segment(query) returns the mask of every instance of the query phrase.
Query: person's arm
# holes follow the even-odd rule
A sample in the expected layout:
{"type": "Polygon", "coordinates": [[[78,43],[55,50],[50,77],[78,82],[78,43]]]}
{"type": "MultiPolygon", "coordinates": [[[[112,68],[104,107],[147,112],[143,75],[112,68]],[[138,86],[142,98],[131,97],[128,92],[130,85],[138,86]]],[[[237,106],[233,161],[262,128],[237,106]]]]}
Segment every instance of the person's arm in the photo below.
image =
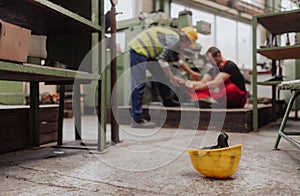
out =
{"type": "Polygon", "coordinates": [[[210,75],[209,74],[205,74],[201,80],[202,83],[203,81],[206,82],[213,80],[213,77],[210,75]]]}
{"type": "Polygon", "coordinates": [[[179,66],[187,73],[191,76],[192,80],[199,80],[199,79],[201,76],[201,74],[194,71],[188,66],[180,59],[178,62],[179,66]]]}
{"type": "Polygon", "coordinates": [[[227,73],[222,72],[220,73],[216,76],[214,80],[208,81],[202,80],[199,82],[193,82],[193,88],[196,90],[213,89],[219,87],[219,86],[230,78],[230,75],[227,73]]]}
{"type": "Polygon", "coordinates": [[[180,86],[180,84],[184,83],[183,79],[181,79],[175,76],[172,72],[169,66],[169,63],[168,62],[161,59],[158,60],[158,61],[165,73],[168,77],[169,78],[172,85],[176,87],[180,86]]]}

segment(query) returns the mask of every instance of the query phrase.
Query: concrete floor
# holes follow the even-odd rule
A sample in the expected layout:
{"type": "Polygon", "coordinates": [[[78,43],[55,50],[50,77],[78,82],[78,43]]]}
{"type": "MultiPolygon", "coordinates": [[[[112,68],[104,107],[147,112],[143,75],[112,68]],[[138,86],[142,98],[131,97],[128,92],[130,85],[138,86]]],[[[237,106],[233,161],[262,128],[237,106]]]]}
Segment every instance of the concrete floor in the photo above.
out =
{"type": "MultiPolygon", "coordinates": [[[[122,126],[121,136],[123,143],[108,148],[105,153],[100,154],[93,151],[62,149],[47,147],[31,150],[24,150],[5,154],[0,156],[0,195],[123,195],[259,195],[300,195],[300,151],[285,141],[281,140],[279,152],[273,149],[279,122],[263,127],[259,132],[253,132],[244,134],[238,133],[230,133],[229,145],[243,143],[242,155],[238,171],[229,179],[223,180],[216,180],[204,177],[195,171],[187,154],[183,152],[186,148],[193,149],[208,144],[214,145],[217,131],[201,131],[166,129],[148,130],[132,129],[127,126],[122,126]]],[[[83,138],[90,142],[95,138],[97,125],[94,117],[84,117],[83,124],[84,133],[83,138]]],[[[68,118],[65,122],[64,141],[73,140],[73,120],[68,118]]],[[[290,121],[286,129],[292,130],[299,127],[300,122],[290,121]]]]}

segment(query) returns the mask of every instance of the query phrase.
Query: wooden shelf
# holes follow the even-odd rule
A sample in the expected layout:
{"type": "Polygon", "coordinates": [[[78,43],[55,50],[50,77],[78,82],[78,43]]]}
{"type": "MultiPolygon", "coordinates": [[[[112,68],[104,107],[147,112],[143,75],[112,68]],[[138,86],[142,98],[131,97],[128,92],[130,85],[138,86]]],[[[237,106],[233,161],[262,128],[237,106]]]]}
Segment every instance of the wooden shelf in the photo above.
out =
{"type": "Polygon", "coordinates": [[[42,35],[65,34],[69,33],[88,32],[96,32],[101,30],[100,26],[95,24],[91,21],[58,5],[47,0],[2,0],[0,4],[0,19],[13,24],[29,29],[31,29],[33,34],[42,35]]]}
{"type": "Polygon", "coordinates": [[[261,15],[257,17],[259,23],[267,30],[274,35],[292,32],[300,32],[300,25],[299,21],[300,15],[300,9],[296,9],[298,10],[287,11],[275,13],[261,15]]]}
{"type": "Polygon", "coordinates": [[[37,65],[27,64],[18,64],[6,62],[0,62],[0,80],[21,81],[27,82],[34,81],[53,83],[71,83],[75,80],[81,83],[89,83],[93,80],[99,80],[100,76],[92,74],[85,72],[78,71],[51,67],[37,65]]]}
{"type": "Polygon", "coordinates": [[[294,46],[276,47],[269,48],[265,48],[257,49],[257,52],[260,54],[273,60],[278,60],[300,58],[300,45],[294,45],[294,46]]]}

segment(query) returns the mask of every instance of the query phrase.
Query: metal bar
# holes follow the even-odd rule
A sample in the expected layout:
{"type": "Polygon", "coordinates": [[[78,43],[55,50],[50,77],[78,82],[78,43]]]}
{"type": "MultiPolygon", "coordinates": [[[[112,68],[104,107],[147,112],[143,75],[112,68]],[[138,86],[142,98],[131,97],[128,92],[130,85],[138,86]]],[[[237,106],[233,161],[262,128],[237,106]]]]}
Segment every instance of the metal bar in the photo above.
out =
{"type": "Polygon", "coordinates": [[[292,135],[296,136],[300,135],[300,132],[284,132],[285,135],[292,135]]]}
{"type": "Polygon", "coordinates": [[[106,101],[105,97],[106,88],[105,84],[106,84],[105,80],[105,76],[102,75],[102,80],[98,82],[98,91],[99,95],[105,95],[102,97],[103,96],[98,96],[98,103],[101,105],[97,107],[98,115],[98,140],[97,144],[98,143],[97,147],[98,151],[104,151],[104,150],[106,146],[106,106],[106,101]]]}
{"type": "Polygon", "coordinates": [[[58,125],[58,132],[57,141],[57,145],[62,145],[63,141],[63,126],[64,112],[64,108],[65,92],[65,85],[60,85],[59,96],[60,97],[59,102],[59,108],[58,125]]]}
{"type": "MultiPolygon", "coordinates": [[[[92,36],[92,47],[94,47],[92,55],[92,72],[95,74],[101,75],[102,73],[102,65],[105,65],[105,58],[99,58],[105,56],[105,34],[104,29],[106,28],[103,28],[101,32],[95,33],[92,36]]],[[[93,83],[98,87],[96,92],[97,96],[96,105],[95,103],[95,108],[97,116],[97,141],[96,146],[98,151],[103,151],[105,147],[105,141],[102,141],[102,124],[101,119],[104,114],[105,117],[105,113],[102,113],[101,109],[102,107],[102,94],[105,95],[105,93],[102,93],[102,89],[101,87],[102,83],[102,79],[100,77],[97,83],[93,83]]],[[[101,25],[105,26],[104,7],[104,0],[92,0],[92,13],[93,21],[96,25],[100,24],[101,25]]]]}
{"type": "Polygon", "coordinates": [[[294,145],[295,146],[300,149],[300,143],[295,140],[292,138],[281,132],[279,134],[290,143],[294,145]]]}
{"type": "MultiPolygon", "coordinates": [[[[106,117],[107,113],[106,104],[107,106],[106,99],[106,76],[106,72],[108,71],[104,70],[101,77],[101,82],[99,79],[98,86],[98,93],[102,95],[104,95],[97,99],[100,105],[101,104],[99,108],[98,106],[98,119],[100,123],[98,125],[98,150],[103,152],[106,146],[106,124],[107,126],[106,117]]],[[[105,46],[104,44],[102,50],[104,50],[105,46]]]]}
{"type": "MultiPolygon", "coordinates": [[[[105,32],[101,30],[101,42],[100,46],[99,53],[101,56],[101,60],[99,66],[99,73],[97,74],[101,75],[101,80],[98,81],[98,109],[97,107],[98,113],[98,138],[97,147],[98,151],[104,151],[104,150],[106,146],[106,117],[107,113],[106,108],[106,93],[107,95],[106,88],[106,70],[105,72],[106,64],[106,51],[105,32]]],[[[105,27],[104,6],[104,0],[101,0],[99,11],[100,12],[99,16],[101,16],[100,23],[105,27]]]]}
{"type": "Polygon", "coordinates": [[[235,21],[235,25],[236,27],[235,31],[236,35],[235,40],[236,38],[235,42],[236,40],[236,46],[234,47],[236,47],[235,51],[236,55],[236,61],[239,65],[239,59],[240,61],[239,56],[239,28],[238,21],[235,21]]]}
{"type": "MultiPolygon", "coordinates": [[[[271,72],[272,70],[272,76],[276,76],[277,69],[276,64],[276,60],[272,60],[272,67],[271,72]]],[[[271,42],[272,42],[272,41],[271,40],[271,42]]],[[[271,45],[272,45],[272,44],[271,43],[271,45]]]]}
{"type": "Polygon", "coordinates": [[[291,92],[293,93],[291,98],[290,99],[286,110],[282,121],[279,129],[278,136],[275,142],[274,148],[277,149],[281,138],[281,134],[279,133],[284,133],[284,129],[289,116],[289,114],[292,108],[293,104],[297,97],[298,96],[300,95],[300,91],[295,91],[291,92]]]}
{"type": "Polygon", "coordinates": [[[75,118],[75,140],[81,140],[81,109],[80,92],[80,83],[79,85],[76,81],[73,86],[73,111],[75,118]]]}
{"type": "Polygon", "coordinates": [[[97,150],[97,148],[89,146],[85,146],[71,145],[60,145],[56,146],[53,146],[53,148],[61,148],[70,149],[85,150],[90,150],[88,151],[93,150],[97,150]]]}
{"type": "Polygon", "coordinates": [[[253,16],[252,23],[252,27],[253,45],[253,66],[252,77],[252,81],[253,105],[253,111],[252,124],[252,128],[253,130],[257,130],[258,128],[258,117],[257,98],[257,55],[256,51],[257,47],[257,17],[255,16],[253,16]]]}
{"type": "Polygon", "coordinates": [[[113,89],[118,87],[116,87],[117,75],[117,65],[116,38],[116,20],[115,16],[116,10],[115,6],[113,6],[112,5],[110,14],[111,34],[111,41],[110,45],[111,55],[111,112],[111,138],[112,142],[117,143],[121,142],[120,141],[119,136],[119,126],[116,119],[118,118],[117,96],[117,90],[113,89]]]}
{"type": "Polygon", "coordinates": [[[277,117],[276,104],[276,86],[272,86],[272,120],[275,121],[276,121],[277,117]]]}
{"type": "Polygon", "coordinates": [[[39,82],[30,82],[30,113],[29,120],[30,124],[29,135],[29,147],[38,147],[40,144],[40,134],[39,127],[40,123],[39,116],[39,82]]]}
{"type": "MultiPolygon", "coordinates": [[[[27,78],[23,79],[22,77],[16,78],[12,78],[9,80],[22,81],[43,81],[48,82],[46,81],[52,82],[56,81],[63,82],[70,82],[74,81],[75,77],[77,79],[88,81],[86,82],[93,80],[98,80],[98,75],[91,74],[86,72],[70,70],[68,69],[63,69],[45,66],[28,64],[20,64],[8,62],[1,61],[0,64],[0,71],[4,71],[10,73],[26,75],[30,75],[30,78],[27,78]]],[[[1,74],[0,77],[2,79],[8,79],[10,78],[5,78],[5,74],[1,74]]]]}

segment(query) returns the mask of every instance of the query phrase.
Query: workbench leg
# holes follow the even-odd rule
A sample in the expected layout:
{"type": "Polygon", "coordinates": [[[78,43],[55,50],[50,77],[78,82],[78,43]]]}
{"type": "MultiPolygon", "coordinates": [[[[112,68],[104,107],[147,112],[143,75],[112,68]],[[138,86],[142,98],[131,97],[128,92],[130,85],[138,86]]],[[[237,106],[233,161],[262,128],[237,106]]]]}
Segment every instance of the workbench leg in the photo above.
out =
{"type": "Polygon", "coordinates": [[[289,101],[287,108],[282,121],[279,129],[278,136],[275,143],[274,148],[277,149],[278,149],[278,146],[281,138],[281,134],[284,134],[284,129],[287,121],[289,117],[289,114],[292,108],[294,102],[296,98],[300,95],[300,91],[296,92],[294,92],[296,91],[292,92],[292,96],[289,101]]]}
{"type": "Polygon", "coordinates": [[[38,147],[40,144],[40,133],[39,128],[40,124],[39,115],[39,82],[30,82],[30,107],[29,114],[30,112],[29,121],[30,125],[29,130],[29,147],[38,147]]]}
{"type": "Polygon", "coordinates": [[[65,85],[60,85],[59,98],[60,96],[59,103],[59,108],[58,125],[58,132],[57,145],[62,145],[63,141],[63,126],[64,112],[64,108],[65,92],[65,85]]]}
{"type": "Polygon", "coordinates": [[[75,140],[81,140],[81,108],[80,91],[80,84],[76,83],[74,83],[73,92],[73,111],[75,118],[75,140]]]}

